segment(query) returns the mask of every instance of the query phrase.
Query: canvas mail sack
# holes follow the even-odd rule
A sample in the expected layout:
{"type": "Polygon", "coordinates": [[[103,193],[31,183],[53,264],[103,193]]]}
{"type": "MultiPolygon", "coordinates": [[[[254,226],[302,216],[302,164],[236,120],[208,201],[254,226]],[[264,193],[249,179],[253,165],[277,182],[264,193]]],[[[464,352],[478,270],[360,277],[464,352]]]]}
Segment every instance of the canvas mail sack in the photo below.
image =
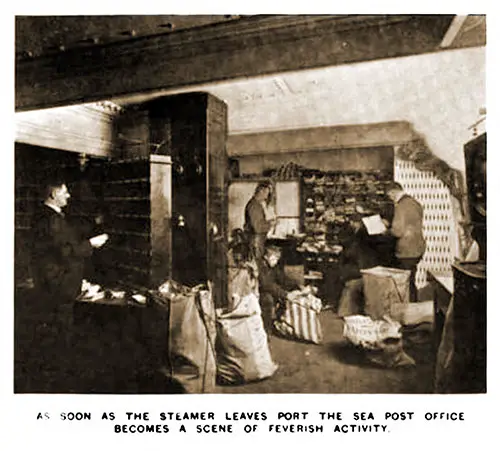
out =
{"type": "Polygon", "coordinates": [[[237,306],[241,299],[253,293],[258,296],[259,292],[258,281],[258,274],[257,265],[253,262],[245,262],[247,263],[237,266],[228,266],[228,308],[231,310],[237,306]]]}
{"type": "Polygon", "coordinates": [[[217,381],[222,384],[239,384],[264,379],[273,375],[278,367],[273,361],[269,350],[268,339],[263,324],[258,295],[251,293],[240,299],[239,303],[231,310],[217,309],[217,381]]]}
{"type": "Polygon", "coordinates": [[[173,382],[181,385],[186,393],[210,393],[215,391],[216,366],[215,347],[216,328],[215,319],[215,310],[210,289],[204,286],[199,286],[191,288],[169,281],[170,287],[160,287],[160,292],[170,300],[170,307],[167,370],[173,382]]]}
{"type": "Polygon", "coordinates": [[[303,293],[297,292],[297,296],[292,300],[287,299],[283,307],[278,313],[278,317],[274,324],[276,331],[285,338],[287,338],[319,344],[323,341],[323,336],[321,324],[319,316],[322,308],[321,300],[307,291],[303,293]]]}
{"type": "Polygon", "coordinates": [[[380,266],[361,270],[363,281],[363,289],[365,301],[364,313],[373,319],[378,320],[382,319],[386,315],[390,315],[394,304],[408,304],[410,297],[410,271],[380,266]]]}

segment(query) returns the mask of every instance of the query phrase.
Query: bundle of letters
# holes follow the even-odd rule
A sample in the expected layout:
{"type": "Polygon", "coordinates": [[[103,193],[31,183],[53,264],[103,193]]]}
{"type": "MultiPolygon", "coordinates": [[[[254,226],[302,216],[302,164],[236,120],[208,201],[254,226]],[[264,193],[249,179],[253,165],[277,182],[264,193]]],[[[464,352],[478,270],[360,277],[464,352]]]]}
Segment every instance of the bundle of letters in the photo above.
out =
{"type": "Polygon", "coordinates": [[[323,338],[319,314],[321,312],[322,304],[320,299],[313,295],[311,288],[307,287],[302,290],[295,290],[282,307],[274,324],[276,331],[284,337],[320,344],[323,338]]]}
{"type": "Polygon", "coordinates": [[[97,284],[94,284],[84,279],[81,286],[81,292],[79,296],[79,300],[86,301],[96,301],[101,300],[105,298],[105,293],[101,286],[97,284]]]}

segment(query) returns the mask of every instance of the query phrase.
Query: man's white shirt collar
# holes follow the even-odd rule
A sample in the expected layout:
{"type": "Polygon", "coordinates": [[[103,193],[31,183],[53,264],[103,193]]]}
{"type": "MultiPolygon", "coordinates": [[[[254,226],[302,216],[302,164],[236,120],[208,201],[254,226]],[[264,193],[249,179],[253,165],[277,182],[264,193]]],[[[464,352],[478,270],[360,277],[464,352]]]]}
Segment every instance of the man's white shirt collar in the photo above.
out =
{"type": "Polygon", "coordinates": [[[43,203],[48,207],[52,209],[58,213],[58,214],[62,214],[62,209],[59,207],[50,203],[47,202],[43,203]]]}

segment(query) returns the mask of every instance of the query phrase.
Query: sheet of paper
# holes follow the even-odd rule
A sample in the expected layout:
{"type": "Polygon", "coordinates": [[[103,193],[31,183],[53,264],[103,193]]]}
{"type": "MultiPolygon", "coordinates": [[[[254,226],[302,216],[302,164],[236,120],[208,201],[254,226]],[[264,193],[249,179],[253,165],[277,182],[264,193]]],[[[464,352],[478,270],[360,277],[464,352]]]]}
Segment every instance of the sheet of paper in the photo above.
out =
{"type": "Polygon", "coordinates": [[[380,216],[380,215],[376,214],[378,215],[374,215],[362,218],[362,220],[367,230],[369,235],[375,235],[384,233],[387,229],[380,216]]]}
{"type": "Polygon", "coordinates": [[[275,208],[271,205],[264,207],[265,217],[266,220],[272,220],[276,219],[276,213],[275,208]]]}
{"type": "Polygon", "coordinates": [[[278,217],[275,227],[270,231],[269,238],[273,237],[280,238],[284,238],[289,235],[296,235],[300,228],[300,218],[282,218],[278,217]]]}
{"type": "Polygon", "coordinates": [[[300,186],[299,182],[289,181],[278,181],[275,186],[276,194],[276,215],[279,217],[300,217],[300,186]]]}
{"type": "Polygon", "coordinates": [[[96,245],[103,244],[107,241],[109,237],[108,234],[104,233],[90,238],[90,242],[93,246],[96,245]]]}

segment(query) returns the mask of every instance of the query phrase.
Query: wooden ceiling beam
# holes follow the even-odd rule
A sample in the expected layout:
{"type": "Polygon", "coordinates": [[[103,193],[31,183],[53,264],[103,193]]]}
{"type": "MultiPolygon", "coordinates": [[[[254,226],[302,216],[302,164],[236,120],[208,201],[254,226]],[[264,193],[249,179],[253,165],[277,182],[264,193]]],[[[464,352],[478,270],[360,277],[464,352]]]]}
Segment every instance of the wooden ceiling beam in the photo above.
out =
{"type": "Polygon", "coordinates": [[[441,48],[445,48],[450,47],[462,28],[467,19],[467,15],[458,15],[453,18],[451,23],[446,32],[440,45],[441,48]]]}
{"type": "Polygon", "coordinates": [[[412,141],[418,137],[411,123],[404,121],[394,121],[390,122],[322,127],[317,127],[244,134],[229,135],[227,141],[227,152],[229,156],[237,158],[261,156],[270,154],[295,153],[336,149],[359,148],[365,148],[383,146],[395,146],[412,141]]]}
{"type": "Polygon", "coordinates": [[[84,49],[63,52],[52,56],[17,60],[16,65],[16,110],[20,111],[95,101],[135,93],[171,89],[224,80],[388,58],[438,51],[441,42],[452,20],[452,15],[392,16],[254,16],[209,27],[184,31],[84,49]]]}

